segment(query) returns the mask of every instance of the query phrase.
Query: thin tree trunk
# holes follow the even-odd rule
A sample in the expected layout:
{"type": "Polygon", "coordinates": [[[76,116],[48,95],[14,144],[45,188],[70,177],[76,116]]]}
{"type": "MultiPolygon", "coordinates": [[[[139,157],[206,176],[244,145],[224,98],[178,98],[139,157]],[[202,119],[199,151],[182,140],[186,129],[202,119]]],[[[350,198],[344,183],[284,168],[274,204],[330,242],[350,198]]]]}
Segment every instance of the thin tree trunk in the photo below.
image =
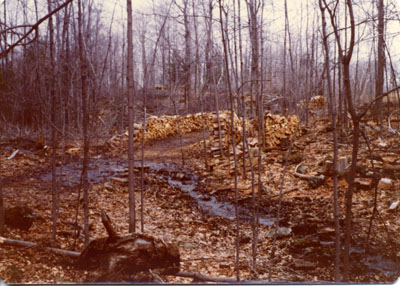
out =
{"type": "Polygon", "coordinates": [[[81,91],[82,109],[83,139],[83,156],[82,179],[83,190],[84,208],[84,225],[85,245],[88,245],[89,241],[89,213],[88,209],[89,199],[89,190],[88,175],[87,171],[89,163],[89,137],[88,132],[89,128],[89,116],[87,104],[87,67],[86,60],[84,56],[84,47],[82,31],[82,27],[83,23],[82,18],[82,11],[81,0],[78,0],[78,24],[79,52],[81,75],[81,91]]]}
{"type": "Polygon", "coordinates": [[[141,144],[141,194],[140,198],[141,202],[141,207],[140,211],[141,219],[141,232],[144,233],[144,184],[144,149],[146,130],[146,96],[144,99],[144,109],[143,124],[143,128],[141,144]]]}
{"type": "Polygon", "coordinates": [[[0,162],[0,234],[4,233],[5,229],[5,213],[4,200],[4,196],[2,183],[1,170],[1,160],[0,162]]]}
{"type": "Polygon", "coordinates": [[[133,171],[134,165],[134,148],[133,141],[134,131],[133,127],[134,109],[134,91],[133,68],[133,40],[132,17],[132,0],[127,0],[127,15],[128,19],[127,26],[127,37],[128,41],[127,54],[127,74],[128,96],[128,130],[129,134],[128,153],[128,169],[129,191],[129,232],[131,233],[135,232],[136,228],[136,220],[134,182],[134,175],[133,171]]]}
{"type": "MultiPolygon", "coordinates": [[[[378,38],[377,57],[378,55],[377,64],[377,71],[375,85],[375,97],[379,96],[383,93],[384,79],[385,58],[384,49],[384,0],[377,0],[378,12],[378,28],[377,26],[378,34],[378,38]]],[[[382,108],[382,99],[377,101],[376,105],[377,121],[382,124],[383,115],[382,108]]]]}
{"type": "MultiPolygon", "coordinates": [[[[56,167],[57,145],[57,138],[56,125],[57,127],[56,118],[56,101],[55,84],[55,80],[54,69],[50,75],[49,89],[49,94],[51,102],[51,107],[52,137],[52,158],[51,162],[52,168],[51,175],[52,173],[52,240],[56,240],[57,218],[58,195],[57,188],[56,167]]],[[[51,16],[48,21],[49,34],[50,62],[50,67],[55,68],[55,61],[54,36],[53,17],[51,16]]],[[[52,5],[50,0],[48,0],[48,12],[51,13],[52,9],[52,5]]]]}
{"type": "MultiPolygon", "coordinates": [[[[331,10],[327,9],[330,16],[332,27],[333,28],[339,52],[339,57],[343,67],[343,82],[348,111],[350,113],[353,124],[352,156],[352,160],[348,177],[348,188],[346,194],[346,206],[345,229],[344,252],[344,262],[343,281],[347,282],[349,279],[350,255],[350,248],[352,232],[352,203],[354,183],[356,175],[358,150],[359,150],[360,122],[361,117],[357,113],[354,107],[353,102],[350,78],[350,65],[355,43],[355,23],[352,3],[351,0],[346,0],[346,12],[348,9],[350,20],[350,38],[349,47],[345,46],[347,51],[345,55],[341,42],[338,27],[335,23],[333,14],[331,10]]],[[[325,0],[323,0],[326,8],[328,8],[325,0]]]]}
{"type": "Polygon", "coordinates": [[[191,96],[190,94],[191,90],[192,66],[191,61],[192,61],[190,36],[191,32],[190,33],[191,30],[189,20],[189,15],[188,6],[189,0],[184,0],[183,2],[184,6],[183,8],[184,26],[185,32],[184,36],[185,40],[185,61],[184,65],[185,79],[185,83],[184,94],[186,102],[186,112],[187,110],[188,112],[191,107],[191,96]]]}
{"type": "Polygon", "coordinates": [[[334,216],[336,237],[335,238],[335,281],[338,282],[340,281],[340,233],[339,216],[338,193],[338,175],[337,171],[338,151],[338,142],[336,120],[336,109],[332,87],[330,71],[330,63],[328,42],[326,32],[325,8],[323,8],[321,0],[319,0],[319,4],[321,12],[322,20],[323,43],[325,50],[325,63],[327,74],[326,78],[327,78],[328,91],[330,111],[332,119],[332,126],[333,130],[332,132],[334,144],[333,171],[333,198],[334,216]]]}
{"type": "Polygon", "coordinates": [[[240,281],[240,271],[239,266],[240,260],[239,253],[240,255],[239,249],[239,245],[240,227],[239,223],[238,200],[238,185],[237,164],[236,145],[235,141],[234,126],[234,121],[233,94],[231,89],[231,85],[229,71],[229,66],[228,53],[225,39],[225,35],[223,23],[223,17],[222,12],[223,8],[220,0],[219,1],[220,22],[222,41],[224,50],[224,54],[225,68],[227,73],[226,78],[227,76],[227,84],[230,101],[231,125],[231,136],[233,152],[234,162],[234,181],[235,203],[236,229],[236,275],[237,281],[240,281]]]}

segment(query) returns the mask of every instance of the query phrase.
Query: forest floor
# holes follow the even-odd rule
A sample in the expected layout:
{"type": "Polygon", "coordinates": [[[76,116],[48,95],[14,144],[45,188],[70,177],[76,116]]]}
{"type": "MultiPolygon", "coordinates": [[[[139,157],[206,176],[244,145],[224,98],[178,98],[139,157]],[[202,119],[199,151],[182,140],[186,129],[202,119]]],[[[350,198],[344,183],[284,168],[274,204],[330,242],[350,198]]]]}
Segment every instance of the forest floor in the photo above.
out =
{"type": "MultiPolygon", "coordinates": [[[[335,237],[332,204],[332,179],[328,175],[321,185],[316,186],[294,175],[294,168],[301,162],[308,168],[307,173],[317,172],[332,149],[332,141],[328,121],[319,121],[294,141],[292,154],[289,158],[284,185],[275,255],[271,257],[277,210],[279,203],[279,189],[286,152],[286,148],[269,150],[264,156],[262,174],[268,178],[268,183],[257,199],[259,203],[260,225],[258,232],[257,263],[254,270],[252,256],[252,196],[249,190],[249,178],[244,179],[239,168],[240,256],[240,275],[242,279],[278,282],[322,282],[333,281],[334,241],[335,237]]],[[[235,220],[233,178],[231,173],[219,170],[205,170],[202,155],[202,132],[194,132],[182,136],[185,161],[184,167],[181,158],[180,140],[178,136],[146,143],[144,157],[144,231],[167,242],[178,243],[181,256],[181,272],[199,272],[207,276],[235,278],[235,248],[236,226],[235,220]]],[[[94,281],[99,273],[75,268],[73,259],[46,251],[47,246],[81,252],[83,245],[81,234],[83,225],[82,200],[78,198],[81,153],[80,142],[68,142],[57,154],[58,189],[60,200],[56,241],[51,241],[51,150],[33,138],[0,139],[1,176],[6,207],[25,206],[33,210],[36,218],[28,231],[7,226],[4,237],[39,243],[37,247],[23,248],[0,244],[0,278],[7,283],[77,283],[94,281]],[[77,205],[79,209],[76,223],[77,205]],[[18,149],[18,153],[11,156],[18,149]]],[[[353,225],[350,274],[351,282],[393,282],[400,276],[400,238],[397,234],[400,229],[400,172],[397,168],[400,151],[399,136],[384,131],[378,132],[372,123],[369,133],[373,155],[368,152],[367,144],[362,143],[360,153],[360,168],[353,200],[353,225]],[[390,184],[379,189],[377,210],[368,242],[367,237],[374,206],[375,189],[372,184],[370,160],[372,156],[382,177],[390,179],[390,184]]],[[[89,196],[90,234],[93,238],[107,236],[100,219],[101,208],[110,216],[117,231],[122,234],[128,234],[128,208],[126,139],[113,146],[104,141],[95,141],[91,147],[89,175],[91,185],[89,196]]],[[[140,145],[137,144],[135,178],[137,217],[137,230],[140,231],[141,182],[140,145]]],[[[341,176],[339,183],[340,223],[344,226],[344,204],[347,181],[341,176]]],[[[351,155],[350,137],[341,141],[340,156],[351,155]]],[[[163,275],[164,282],[190,283],[193,279],[163,275]]]]}

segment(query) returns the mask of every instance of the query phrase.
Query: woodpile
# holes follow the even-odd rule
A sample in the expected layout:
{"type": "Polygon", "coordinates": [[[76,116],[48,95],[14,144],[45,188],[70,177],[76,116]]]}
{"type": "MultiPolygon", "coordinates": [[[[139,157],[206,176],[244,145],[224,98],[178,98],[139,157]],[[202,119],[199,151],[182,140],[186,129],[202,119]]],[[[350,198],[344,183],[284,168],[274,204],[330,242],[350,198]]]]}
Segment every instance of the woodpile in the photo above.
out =
{"type": "MultiPolygon", "coordinates": [[[[233,154],[232,143],[232,135],[235,138],[236,152],[238,156],[242,155],[245,151],[242,144],[243,136],[243,118],[239,118],[235,112],[233,115],[233,131],[231,125],[231,115],[230,111],[220,111],[219,114],[215,113],[204,113],[204,122],[206,129],[211,133],[207,143],[209,156],[217,161],[223,161],[219,156],[226,157],[233,154]]],[[[163,116],[161,117],[151,116],[147,119],[146,124],[145,141],[162,139],[179,134],[178,122],[179,123],[182,135],[201,130],[203,127],[203,117],[200,113],[183,116],[163,116]]],[[[276,148],[287,142],[294,133],[298,124],[298,118],[294,116],[285,117],[280,115],[266,114],[264,118],[266,149],[276,148]]],[[[259,144],[257,138],[257,120],[245,118],[245,122],[246,132],[248,140],[248,147],[253,156],[258,153],[259,144]]],[[[127,140],[128,132],[125,132],[125,139],[118,135],[114,136],[106,142],[108,147],[114,149],[118,146],[121,140],[127,140]]],[[[134,141],[139,143],[142,139],[143,133],[143,124],[134,124],[134,141]]]]}
{"type": "MultiPolygon", "coordinates": [[[[211,120],[212,126],[212,133],[209,140],[210,146],[219,147],[219,140],[221,134],[221,139],[222,147],[226,147],[232,145],[232,132],[231,119],[231,115],[230,111],[220,111],[218,115],[217,113],[212,114],[211,120]],[[217,124],[219,119],[219,125],[217,124]]],[[[242,141],[243,133],[243,121],[234,112],[233,117],[233,136],[234,134],[236,145],[242,141]]],[[[248,132],[250,128],[250,124],[246,120],[246,128],[248,132]]]]}
{"type": "Polygon", "coordinates": [[[321,95],[317,95],[319,96],[315,96],[310,99],[309,108],[313,110],[322,109],[323,109],[324,105],[325,105],[325,101],[323,96],[321,95]]]}
{"type": "MultiPolygon", "coordinates": [[[[219,120],[220,124],[218,126],[218,118],[216,113],[212,119],[212,125],[213,129],[208,142],[209,150],[210,165],[212,169],[217,169],[232,175],[234,171],[232,141],[231,118],[229,110],[219,113],[219,120]],[[218,166],[218,168],[213,167],[218,166]]],[[[235,149],[238,160],[242,167],[244,159],[247,170],[249,170],[250,165],[250,161],[255,168],[258,164],[258,152],[260,145],[256,137],[257,124],[257,120],[250,120],[246,119],[247,142],[248,146],[244,149],[242,144],[243,134],[243,121],[234,113],[234,126],[233,130],[236,145],[235,149]],[[249,150],[251,159],[250,160],[246,150],[249,150]]],[[[295,131],[298,124],[298,118],[295,116],[284,117],[279,115],[267,114],[264,117],[266,148],[275,148],[280,146],[283,141],[288,141],[295,131]]]]}
{"type": "MultiPolygon", "coordinates": [[[[191,114],[184,116],[161,116],[163,117],[150,116],[146,121],[145,141],[148,141],[158,139],[162,139],[179,134],[178,123],[179,123],[181,129],[181,133],[184,134],[193,132],[201,130],[203,125],[203,118],[200,112],[196,114],[191,114]]],[[[134,141],[139,142],[142,140],[143,132],[143,124],[135,124],[134,141]]],[[[204,113],[204,119],[206,128],[209,129],[211,126],[211,122],[212,114],[208,113],[204,113]]]]}
{"type": "Polygon", "coordinates": [[[285,117],[280,115],[266,114],[264,117],[265,136],[266,144],[266,148],[276,148],[281,144],[283,140],[288,139],[293,135],[299,122],[297,116],[293,116],[285,117]]]}
{"type": "MultiPolygon", "coordinates": [[[[323,109],[325,105],[325,99],[322,95],[318,95],[310,98],[309,106],[309,110],[313,111],[323,109]]],[[[307,106],[306,105],[307,101],[304,99],[300,101],[299,105],[297,106],[303,109],[307,106]]]]}

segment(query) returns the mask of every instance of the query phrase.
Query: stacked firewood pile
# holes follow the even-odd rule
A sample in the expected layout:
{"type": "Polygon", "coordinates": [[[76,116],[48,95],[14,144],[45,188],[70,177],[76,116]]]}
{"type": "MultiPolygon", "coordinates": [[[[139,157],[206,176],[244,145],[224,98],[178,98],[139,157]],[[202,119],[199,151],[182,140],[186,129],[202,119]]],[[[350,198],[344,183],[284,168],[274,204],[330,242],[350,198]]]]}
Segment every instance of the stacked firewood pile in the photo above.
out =
{"type": "MultiPolygon", "coordinates": [[[[184,134],[196,131],[201,130],[203,125],[203,118],[200,112],[196,114],[191,114],[184,116],[164,116],[160,117],[152,116],[149,117],[146,122],[145,141],[148,141],[156,139],[162,139],[179,134],[178,121],[181,129],[181,133],[184,134]]],[[[135,124],[135,130],[134,141],[138,142],[142,139],[143,133],[143,124],[135,124]]],[[[209,113],[205,113],[204,118],[206,129],[210,129],[211,125],[211,121],[212,115],[209,113]]]]}
{"type": "Polygon", "coordinates": [[[325,101],[323,96],[321,95],[317,95],[319,96],[315,96],[310,99],[309,108],[313,110],[319,109],[323,109],[324,105],[325,105],[325,101]]]}
{"type": "Polygon", "coordinates": [[[294,133],[299,122],[297,116],[292,116],[286,117],[278,115],[266,114],[264,117],[265,134],[266,148],[274,148],[281,145],[282,141],[291,137],[294,133]]]}
{"type": "MultiPolygon", "coordinates": [[[[299,122],[296,116],[285,117],[280,115],[266,114],[264,117],[266,148],[274,148],[278,146],[286,139],[293,135],[299,122]]],[[[213,131],[209,140],[209,146],[212,146],[212,152],[214,152],[218,149],[222,148],[226,148],[232,144],[231,138],[231,125],[230,112],[221,112],[219,117],[220,125],[219,127],[217,115],[213,115],[212,122],[213,131]],[[221,146],[219,146],[220,142],[220,136],[221,138],[221,146]]],[[[247,136],[252,144],[257,141],[256,137],[256,131],[258,128],[257,120],[246,120],[246,128],[247,136]]],[[[237,145],[242,142],[243,136],[242,120],[234,113],[234,129],[235,141],[237,145]]]]}
{"type": "MultiPolygon", "coordinates": [[[[233,131],[231,125],[231,115],[230,111],[220,111],[219,114],[215,113],[204,113],[204,118],[205,128],[211,133],[208,141],[209,151],[213,158],[217,153],[228,157],[228,152],[232,153],[232,134],[234,137],[238,155],[244,152],[242,144],[243,136],[243,118],[239,118],[234,112],[233,117],[233,131]]],[[[178,122],[182,135],[203,129],[203,117],[200,113],[183,116],[161,116],[163,117],[150,116],[146,121],[145,141],[163,139],[172,136],[176,136],[179,132],[178,122]]],[[[274,148],[278,147],[291,136],[294,132],[299,121],[296,116],[285,117],[280,115],[266,114],[264,117],[266,148],[274,148]]],[[[257,131],[257,119],[245,119],[246,132],[248,140],[249,148],[258,148],[257,131]]],[[[107,141],[107,144],[115,149],[119,142],[126,140],[128,132],[124,134],[116,135],[107,141]]],[[[144,124],[134,124],[134,141],[139,142],[142,140],[144,124]]]]}
{"type": "MultiPolygon", "coordinates": [[[[318,95],[310,98],[309,105],[309,110],[314,111],[323,109],[325,105],[325,99],[322,95],[318,95]]],[[[306,107],[307,101],[304,99],[300,101],[300,102],[298,105],[299,108],[303,109],[306,107]]]]}
{"type": "MultiPolygon", "coordinates": [[[[221,147],[225,148],[232,144],[232,136],[231,115],[230,111],[222,111],[218,114],[214,113],[211,118],[212,128],[212,132],[210,136],[209,143],[210,146],[219,147],[220,136],[221,138],[221,147]]],[[[234,134],[236,145],[242,141],[243,133],[243,121],[234,112],[233,117],[234,124],[233,125],[233,136],[234,134]]],[[[252,129],[248,121],[245,122],[247,132],[252,129]]]]}
{"type": "MultiPolygon", "coordinates": [[[[219,117],[220,125],[218,125],[218,118],[215,114],[212,120],[213,128],[208,144],[209,148],[209,158],[212,158],[210,166],[214,166],[218,165],[218,169],[230,169],[232,172],[233,165],[225,159],[232,158],[233,154],[231,131],[231,121],[229,112],[221,112],[219,117]]],[[[298,118],[294,116],[285,117],[280,115],[266,114],[264,120],[266,148],[270,149],[278,147],[282,144],[287,143],[295,131],[298,124],[298,118]]],[[[255,167],[257,154],[260,147],[256,135],[256,131],[258,127],[257,120],[246,120],[246,128],[248,139],[247,141],[248,147],[244,148],[242,143],[243,135],[242,120],[238,118],[235,113],[234,118],[234,133],[236,146],[235,150],[238,157],[239,161],[245,160],[245,164],[249,167],[250,163],[249,158],[251,157],[252,162],[255,167]],[[248,149],[251,155],[250,157],[246,153],[248,149]]]]}

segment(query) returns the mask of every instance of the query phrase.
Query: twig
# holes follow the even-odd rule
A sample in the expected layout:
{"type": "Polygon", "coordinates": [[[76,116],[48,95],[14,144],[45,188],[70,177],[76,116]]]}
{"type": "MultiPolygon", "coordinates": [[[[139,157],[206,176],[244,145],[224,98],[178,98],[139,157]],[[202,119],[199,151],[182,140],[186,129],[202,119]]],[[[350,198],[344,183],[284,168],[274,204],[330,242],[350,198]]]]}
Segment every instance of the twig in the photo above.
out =
{"type": "MultiPolygon", "coordinates": [[[[371,162],[374,176],[373,177],[373,182],[375,187],[374,194],[374,205],[372,214],[370,219],[369,228],[367,234],[367,240],[366,242],[367,246],[367,250],[368,252],[369,240],[372,229],[373,223],[373,221],[376,214],[381,220],[383,224],[388,237],[389,242],[392,242],[391,237],[388,229],[385,222],[382,218],[379,212],[378,207],[378,194],[379,196],[378,189],[378,183],[377,181],[378,177],[374,163],[374,159],[371,159],[371,162]]],[[[361,132],[367,144],[368,149],[370,153],[370,157],[372,158],[372,154],[373,154],[371,147],[370,142],[364,130],[363,132],[361,132]]]]}
{"type": "MultiPolygon", "coordinates": [[[[293,192],[298,191],[298,188],[296,187],[289,190],[285,191],[284,192],[283,190],[282,195],[285,195],[293,192]]],[[[269,199],[273,198],[278,197],[281,195],[279,194],[274,194],[276,195],[271,195],[266,197],[265,199],[269,199]]]]}

